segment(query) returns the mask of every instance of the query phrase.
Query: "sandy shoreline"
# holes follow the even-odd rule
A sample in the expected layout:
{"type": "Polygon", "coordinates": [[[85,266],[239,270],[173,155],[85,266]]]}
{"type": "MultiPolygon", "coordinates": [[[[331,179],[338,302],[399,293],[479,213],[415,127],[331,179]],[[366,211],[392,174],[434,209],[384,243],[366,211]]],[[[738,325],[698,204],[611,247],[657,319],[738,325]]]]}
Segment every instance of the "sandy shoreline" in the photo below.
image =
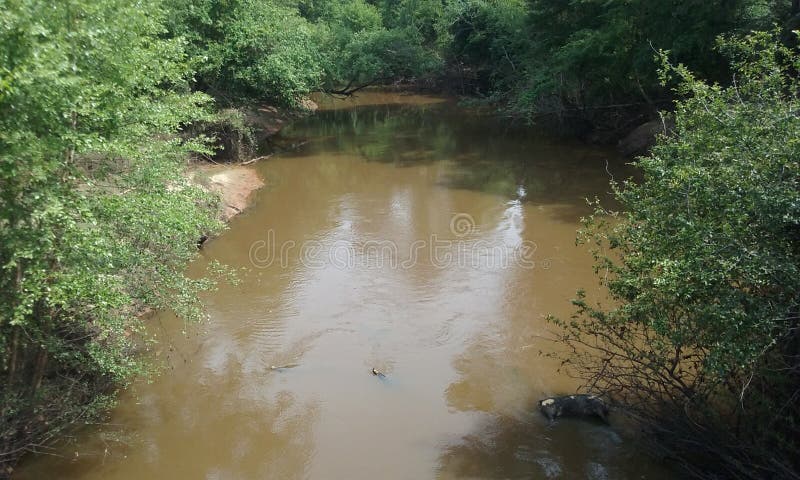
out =
{"type": "Polygon", "coordinates": [[[219,214],[221,219],[226,222],[243,211],[250,205],[253,192],[264,186],[264,182],[254,166],[249,165],[229,164],[212,165],[205,164],[195,166],[191,175],[196,181],[211,191],[220,195],[221,207],[219,214]]]}

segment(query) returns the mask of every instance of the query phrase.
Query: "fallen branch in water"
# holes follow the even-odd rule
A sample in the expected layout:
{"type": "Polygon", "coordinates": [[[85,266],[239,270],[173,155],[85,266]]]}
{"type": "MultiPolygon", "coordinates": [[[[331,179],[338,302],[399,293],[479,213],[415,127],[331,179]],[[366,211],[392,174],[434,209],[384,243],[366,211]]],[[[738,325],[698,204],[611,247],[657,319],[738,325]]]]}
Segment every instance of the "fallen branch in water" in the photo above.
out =
{"type": "Polygon", "coordinates": [[[274,365],[269,368],[272,370],[279,370],[293,368],[299,366],[299,364],[297,363],[289,363],[291,364],[287,364],[278,366],[274,366],[274,365]]]}
{"type": "Polygon", "coordinates": [[[274,155],[274,153],[268,155],[257,157],[247,161],[240,163],[244,166],[249,165],[261,160],[265,160],[268,159],[274,155]]]}

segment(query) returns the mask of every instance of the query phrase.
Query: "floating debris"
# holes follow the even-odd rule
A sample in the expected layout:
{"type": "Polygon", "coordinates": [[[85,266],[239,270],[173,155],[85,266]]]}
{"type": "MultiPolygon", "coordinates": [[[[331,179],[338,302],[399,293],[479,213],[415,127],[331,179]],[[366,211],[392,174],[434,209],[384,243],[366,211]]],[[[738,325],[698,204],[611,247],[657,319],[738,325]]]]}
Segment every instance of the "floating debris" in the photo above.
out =
{"type": "Polygon", "coordinates": [[[269,368],[272,370],[280,370],[293,368],[299,366],[299,364],[297,363],[290,363],[288,364],[276,366],[274,365],[269,368]]]}
{"type": "Polygon", "coordinates": [[[566,396],[546,398],[539,402],[540,411],[551,421],[562,416],[569,416],[598,417],[608,423],[608,408],[604,401],[597,395],[583,394],[576,394],[566,396]]]}

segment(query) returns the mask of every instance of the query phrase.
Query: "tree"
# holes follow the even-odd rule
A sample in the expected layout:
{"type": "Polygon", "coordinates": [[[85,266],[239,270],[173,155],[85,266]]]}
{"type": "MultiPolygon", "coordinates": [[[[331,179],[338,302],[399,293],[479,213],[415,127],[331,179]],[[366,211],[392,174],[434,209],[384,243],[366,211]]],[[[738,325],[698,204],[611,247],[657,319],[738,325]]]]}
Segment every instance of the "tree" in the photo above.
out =
{"type": "Polygon", "coordinates": [[[177,135],[184,124],[208,117],[209,96],[187,91],[188,69],[181,39],[164,39],[164,12],[155,0],[66,0],[55,3],[37,0],[6,0],[0,9],[0,348],[0,470],[74,422],[101,412],[110,389],[145,371],[143,363],[133,353],[141,339],[138,315],[145,308],[173,308],[188,319],[200,316],[195,293],[208,284],[182,275],[199,232],[216,230],[214,199],[188,182],[183,173],[187,152],[206,149],[201,142],[183,140],[177,135]]]}
{"type": "Polygon", "coordinates": [[[198,73],[198,88],[230,103],[238,103],[252,99],[271,102],[284,107],[297,107],[303,97],[321,86],[326,62],[322,49],[326,32],[302,18],[296,8],[267,0],[206,0],[199,2],[181,0],[170,4],[170,32],[173,37],[189,39],[190,61],[198,73]]]}
{"type": "MultiPolygon", "coordinates": [[[[332,93],[349,95],[368,86],[385,84],[404,79],[413,79],[438,71],[440,62],[437,52],[430,46],[424,45],[426,38],[423,26],[404,24],[397,19],[393,8],[387,5],[381,10],[363,0],[354,1],[332,0],[328,2],[316,3],[317,22],[329,31],[328,41],[323,46],[327,60],[325,90],[332,93]]],[[[401,2],[397,7],[404,8],[408,2],[401,2]]]]}
{"type": "Polygon", "coordinates": [[[507,96],[524,72],[525,53],[530,49],[528,32],[524,26],[528,12],[526,3],[521,0],[507,1],[487,0],[451,1],[445,11],[442,21],[442,30],[446,31],[445,54],[450,65],[457,68],[462,76],[475,76],[474,88],[481,94],[493,94],[497,97],[507,96]]]}
{"type": "Polygon", "coordinates": [[[771,23],[778,20],[778,7],[770,9],[768,3],[760,0],[611,0],[568,1],[554,0],[530,0],[527,25],[531,40],[526,60],[527,70],[516,87],[516,109],[521,112],[535,112],[565,110],[575,115],[592,118],[606,113],[604,107],[611,105],[627,105],[628,110],[642,110],[653,115],[661,104],[657,100],[669,100],[669,93],[661,88],[655,73],[657,66],[652,60],[657,49],[670,50],[673,60],[686,65],[702,77],[714,81],[723,81],[730,76],[726,65],[712,51],[717,35],[755,28],[770,28],[771,23]]]}
{"type": "Polygon", "coordinates": [[[700,81],[685,66],[665,64],[661,78],[671,75],[679,80],[675,136],[663,137],[650,155],[636,162],[645,176],[641,183],[629,181],[615,189],[625,213],[615,213],[600,209],[587,220],[581,239],[595,246],[598,271],[611,296],[610,306],[593,305],[580,293],[575,316],[570,321],[554,320],[562,328],[560,339],[573,348],[568,363],[592,388],[608,393],[652,433],[665,453],[679,459],[698,478],[795,478],[797,470],[800,380],[800,134],[800,82],[794,74],[800,64],[792,51],[777,42],[777,35],[757,33],[741,38],[727,38],[719,47],[730,58],[735,80],[729,88],[700,81]]]}

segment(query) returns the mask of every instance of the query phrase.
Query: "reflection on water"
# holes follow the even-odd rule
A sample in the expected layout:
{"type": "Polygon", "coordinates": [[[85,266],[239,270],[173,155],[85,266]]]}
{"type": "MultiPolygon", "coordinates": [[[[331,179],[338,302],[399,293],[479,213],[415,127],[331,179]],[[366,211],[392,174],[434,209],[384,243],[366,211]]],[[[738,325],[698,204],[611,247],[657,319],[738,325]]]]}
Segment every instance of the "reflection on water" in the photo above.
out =
{"type": "Polygon", "coordinates": [[[291,127],[275,143],[303,145],[259,165],[268,187],[259,193],[255,207],[233,221],[229,232],[209,243],[192,269],[200,270],[213,259],[241,269],[241,284],[225,285],[205,298],[211,320],[200,326],[187,326],[166,312],[151,321],[167,371],[152,383],[140,382],[123,395],[108,424],[88,426],[53,456],[28,459],[18,478],[114,479],[389,478],[669,478],[659,467],[643,459],[623,432],[599,424],[564,421],[549,426],[535,410],[536,400],[545,395],[574,391],[574,382],[557,371],[558,364],[540,354],[558,348],[546,340],[545,314],[569,315],[573,291],[582,286],[598,295],[589,253],[573,244],[579,217],[588,212],[584,198],[607,194],[609,172],[622,177],[626,172],[611,152],[550,141],[499,121],[469,115],[448,102],[414,96],[390,101],[377,94],[364,94],[357,108],[328,109],[291,127]],[[370,374],[372,367],[388,374],[385,380],[370,374]],[[278,262],[262,257],[273,246],[278,262]]]}
{"type": "Polygon", "coordinates": [[[644,472],[648,470],[646,458],[642,458],[634,452],[615,431],[599,423],[580,423],[570,420],[565,420],[554,426],[544,426],[538,415],[529,414],[520,418],[499,416],[486,421],[472,433],[456,444],[446,447],[441,457],[440,478],[448,479],[455,478],[562,478],[573,479],[584,478],[593,480],[641,477],[626,474],[631,471],[644,472]]]}

